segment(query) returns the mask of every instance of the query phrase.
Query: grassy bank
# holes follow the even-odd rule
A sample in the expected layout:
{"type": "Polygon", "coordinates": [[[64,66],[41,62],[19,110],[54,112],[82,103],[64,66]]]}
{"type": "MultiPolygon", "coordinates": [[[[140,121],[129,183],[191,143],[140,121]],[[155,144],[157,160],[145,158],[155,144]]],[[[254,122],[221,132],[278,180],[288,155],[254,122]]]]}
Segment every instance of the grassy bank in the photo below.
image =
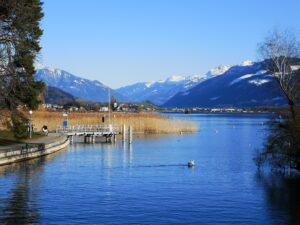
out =
{"type": "MultiPolygon", "coordinates": [[[[15,144],[22,143],[26,142],[26,140],[22,140],[18,139],[15,138],[13,133],[10,131],[0,131],[0,146],[5,146],[15,144]]],[[[43,137],[43,134],[39,133],[33,133],[32,136],[32,140],[42,137],[43,137]]],[[[28,138],[27,141],[29,140],[28,138]]]]}
{"type": "MultiPolygon", "coordinates": [[[[177,119],[172,118],[162,115],[154,113],[113,113],[111,116],[111,123],[120,129],[123,124],[127,126],[133,126],[135,133],[139,133],[150,134],[159,133],[164,134],[171,133],[190,132],[194,132],[198,130],[197,124],[189,120],[185,119],[177,119]]],[[[50,131],[54,131],[58,126],[62,125],[63,118],[62,116],[62,112],[38,111],[33,112],[33,122],[35,130],[40,130],[43,125],[47,125],[50,131]]],[[[69,125],[76,125],[80,124],[91,125],[102,125],[102,116],[105,116],[105,124],[109,124],[108,118],[108,114],[101,113],[95,112],[71,112],[68,117],[69,125]]]]}

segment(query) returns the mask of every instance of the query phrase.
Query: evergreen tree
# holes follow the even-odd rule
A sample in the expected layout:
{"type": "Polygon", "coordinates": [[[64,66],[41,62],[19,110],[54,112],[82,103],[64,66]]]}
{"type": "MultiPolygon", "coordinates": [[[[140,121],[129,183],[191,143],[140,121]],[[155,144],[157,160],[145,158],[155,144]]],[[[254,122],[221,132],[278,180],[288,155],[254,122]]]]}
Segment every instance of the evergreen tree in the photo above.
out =
{"type": "Polygon", "coordinates": [[[5,109],[11,111],[13,127],[13,131],[17,130],[16,126],[22,127],[22,130],[15,133],[17,137],[19,133],[26,132],[26,127],[19,125],[23,122],[25,124],[27,120],[25,115],[19,111],[22,106],[24,106],[28,109],[37,109],[39,102],[39,96],[44,86],[42,82],[35,81],[34,78],[35,71],[34,64],[35,59],[41,48],[39,42],[42,32],[39,23],[43,16],[42,9],[42,3],[38,0],[0,0],[0,105],[1,109],[5,109]]]}

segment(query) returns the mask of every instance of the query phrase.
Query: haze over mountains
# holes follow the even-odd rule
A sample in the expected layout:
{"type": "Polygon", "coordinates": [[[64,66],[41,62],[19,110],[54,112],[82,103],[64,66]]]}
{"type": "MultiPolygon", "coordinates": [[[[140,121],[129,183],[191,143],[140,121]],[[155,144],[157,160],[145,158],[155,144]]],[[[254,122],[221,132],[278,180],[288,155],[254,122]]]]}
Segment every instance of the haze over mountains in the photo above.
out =
{"type": "Polygon", "coordinates": [[[272,79],[262,68],[262,62],[254,63],[250,61],[246,61],[239,65],[229,66],[220,66],[212,69],[203,75],[181,76],[172,76],[164,80],[152,82],[142,82],[127,86],[114,90],[98,81],[92,81],[74,75],[63,70],[56,69],[52,69],[48,67],[39,67],[36,74],[36,79],[44,81],[48,86],[58,88],[78,98],[93,101],[107,102],[108,98],[108,90],[111,90],[111,95],[116,97],[118,101],[128,101],[135,102],[150,101],[158,105],[162,105],[166,107],[246,107],[269,106],[281,106],[287,104],[279,91],[277,85],[272,79]]]}

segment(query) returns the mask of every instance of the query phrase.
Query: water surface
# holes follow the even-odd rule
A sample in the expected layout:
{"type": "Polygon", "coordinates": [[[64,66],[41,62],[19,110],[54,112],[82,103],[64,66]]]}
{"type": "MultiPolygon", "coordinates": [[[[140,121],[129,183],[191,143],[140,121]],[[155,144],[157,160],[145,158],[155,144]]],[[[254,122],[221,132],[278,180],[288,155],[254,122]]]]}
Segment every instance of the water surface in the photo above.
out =
{"type": "Polygon", "coordinates": [[[0,224],[24,224],[28,223],[47,224],[233,224],[300,224],[300,182],[297,178],[281,179],[279,175],[265,175],[258,173],[252,159],[257,149],[262,147],[263,138],[267,135],[266,125],[269,115],[265,114],[197,114],[187,115],[172,114],[170,116],[187,117],[200,124],[200,131],[192,134],[136,137],[132,146],[124,145],[120,142],[113,144],[87,144],[76,143],[64,151],[45,157],[0,168],[0,224]],[[185,165],[191,159],[196,160],[196,167],[191,169],[185,165]]]}

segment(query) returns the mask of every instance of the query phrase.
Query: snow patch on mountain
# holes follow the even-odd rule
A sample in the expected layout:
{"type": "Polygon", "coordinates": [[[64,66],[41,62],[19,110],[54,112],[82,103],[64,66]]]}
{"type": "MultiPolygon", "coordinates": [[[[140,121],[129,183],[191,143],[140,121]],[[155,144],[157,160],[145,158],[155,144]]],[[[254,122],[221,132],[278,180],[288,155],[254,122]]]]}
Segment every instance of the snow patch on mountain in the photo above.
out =
{"type": "Polygon", "coordinates": [[[186,79],[187,78],[182,76],[178,76],[174,75],[176,76],[172,76],[166,79],[165,82],[178,82],[182,81],[186,79]]]}
{"type": "Polygon", "coordinates": [[[153,84],[153,82],[148,82],[144,84],[146,85],[145,86],[148,88],[150,88],[153,84]]]}
{"type": "Polygon", "coordinates": [[[249,80],[248,83],[253,84],[257,86],[259,86],[269,82],[271,82],[271,80],[267,79],[256,79],[252,80],[249,80]]]}
{"type": "Polygon", "coordinates": [[[221,65],[217,67],[210,70],[206,73],[206,77],[209,78],[221,75],[228,71],[232,66],[228,65],[221,65]]]}
{"type": "Polygon", "coordinates": [[[265,70],[261,70],[253,74],[247,74],[242,76],[238,78],[237,78],[231,82],[230,81],[229,86],[237,83],[245,79],[247,79],[251,78],[255,76],[259,76],[265,74],[266,72],[265,70]]]}
{"type": "Polygon", "coordinates": [[[254,62],[250,60],[246,60],[244,61],[239,65],[242,66],[251,66],[255,63],[254,62]]]}

